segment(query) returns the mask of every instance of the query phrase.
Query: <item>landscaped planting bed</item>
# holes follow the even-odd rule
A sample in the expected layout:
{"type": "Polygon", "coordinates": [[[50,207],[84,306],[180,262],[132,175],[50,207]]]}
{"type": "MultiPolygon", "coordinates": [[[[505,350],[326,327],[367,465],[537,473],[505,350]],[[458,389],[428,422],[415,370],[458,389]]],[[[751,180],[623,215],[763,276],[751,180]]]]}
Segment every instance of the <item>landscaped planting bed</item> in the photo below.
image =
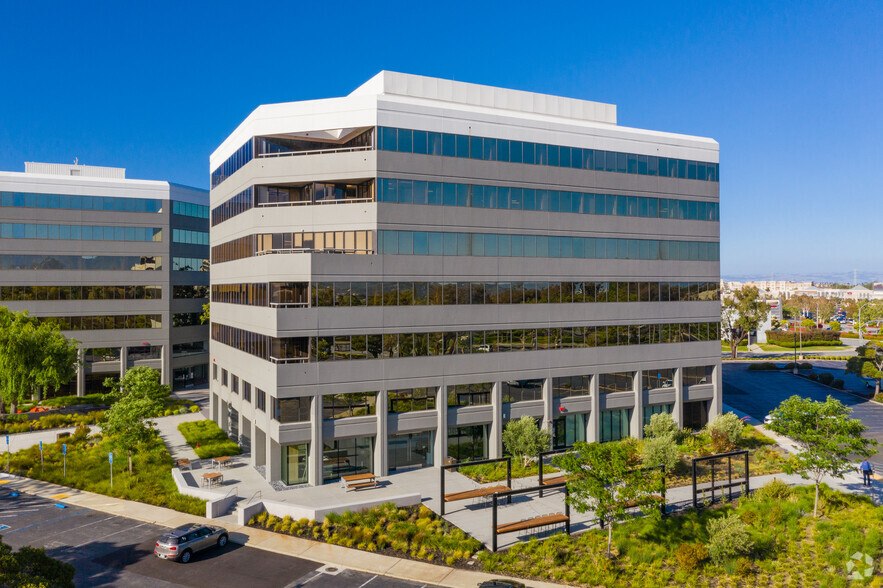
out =
{"type": "Polygon", "coordinates": [[[104,411],[95,411],[84,414],[49,414],[33,419],[27,419],[22,416],[11,416],[0,422],[0,434],[12,434],[85,425],[93,425],[98,423],[104,415],[104,411]]]}
{"type": "Polygon", "coordinates": [[[85,429],[80,429],[77,433],[63,442],[67,444],[67,462],[66,477],[63,471],[62,442],[43,444],[44,463],[41,467],[40,450],[36,446],[11,454],[10,471],[15,474],[110,496],[169,508],[190,514],[205,516],[205,501],[180,494],[171,476],[172,459],[161,439],[156,434],[148,443],[133,454],[133,473],[129,475],[126,455],[114,449],[112,442],[99,436],[87,436],[85,429]],[[107,454],[113,450],[115,456],[113,467],[113,486],[110,485],[110,466],[107,454]]]}
{"type": "MultiPolygon", "coordinates": [[[[595,529],[576,536],[555,535],[543,541],[531,540],[497,553],[482,551],[478,557],[486,571],[581,586],[630,587],[710,586],[715,587],[844,587],[853,585],[847,578],[846,564],[857,551],[878,560],[883,549],[883,507],[877,507],[867,498],[837,492],[824,488],[822,518],[812,519],[813,487],[790,488],[780,483],[775,483],[736,503],[699,511],[691,511],[656,522],[648,518],[637,518],[613,527],[614,558],[606,557],[606,532],[595,529]],[[710,521],[722,519],[732,513],[747,526],[747,542],[740,543],[745,553],[723,556],[712,547],[707,526],[710,521]]],[[[880,586],[878,576],[867,585],[880,586]]]]}
{"type": "Polygon", "coordinates": [[[241,453],[241,447],[229,438],[225,432],[213,421],[205,420],[185,422],[178,425],[178,429],[183,435],[187,442],[201,459],[206,459],[215,457],[237,455],[241,453]]]}
{"type": "Polygon", "coordinates": [[[248,525],[299,537],[322,541],[337,545],[452,566],[463,565],[479,550],[483,548],[481,543],[437,516],[425,506],[409,507],[398,507],[390,502],[358,513],[328,514],[321,523],[304,518],[295,520],[288,516],[281,518],[263,512],[251,519],[248,525]]]}

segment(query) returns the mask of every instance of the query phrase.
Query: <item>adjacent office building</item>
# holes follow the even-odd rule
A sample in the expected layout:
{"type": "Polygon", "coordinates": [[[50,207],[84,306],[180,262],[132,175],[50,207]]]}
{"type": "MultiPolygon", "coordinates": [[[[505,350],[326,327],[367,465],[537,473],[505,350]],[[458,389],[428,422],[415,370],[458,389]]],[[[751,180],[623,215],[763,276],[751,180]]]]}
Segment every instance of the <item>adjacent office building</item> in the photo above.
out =
{"type": "Polygon", "coordinates": [[[502,454],[501,432],[508,421],[528,415],[553,432],[555,447],[638,436],[653,413],[669,412],[686,427],[699,427],[721,410],[719,267],[719,148],[711,139],[617,126],[613,105],[382,71],[347,97],[261,106],[246,118],[211,156],[212,258],[211,417],[250,447],[254,466],[264,467],[269,482],[319,485],[356,472],[386,473],[502,454]]]}
{"type": "Polygon", "coordinates": [[[163,382],[180,389],[208,381],[208,326],[200,324],[201,307],[208,297],[208,191],[160,181],[127,179],[123,168],[26,162],[24,173],[0,171],[0,305],[59,323],[64,334],[79,341],[81,362],[76,379],[68,384],[63,392],[77,394],[106,391],[102,384],[106,377],[125,373],[129,367],[144,365],[160,370],[163,382]]]}

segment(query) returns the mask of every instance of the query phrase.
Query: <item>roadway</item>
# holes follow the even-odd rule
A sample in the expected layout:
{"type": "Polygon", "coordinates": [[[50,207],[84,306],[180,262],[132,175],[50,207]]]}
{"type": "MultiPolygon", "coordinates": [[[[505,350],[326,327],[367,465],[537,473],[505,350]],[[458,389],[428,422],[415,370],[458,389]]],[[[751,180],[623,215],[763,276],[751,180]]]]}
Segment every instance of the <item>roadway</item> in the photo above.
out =
{"type": "Polygon", "coordinates": [[[200,551],[188,565],[153,557],[154,542],[166,529],[160,526],[70,505],[62,509],[55,506],[53,501],[24,494],[14,498],[8,487],[0,487],[0,533],[4,542],[18,548],[27,545],[45,548],[50,556],[72,564],[76,569],[75,584],[79,587],[119,586],[153,588],[189,587],[200,588],[284,587],[293,588],[307,584],[312,588],[359,588],[368,584],[372,588],[413,588],[426,585],[346,569],[330,568],[316,562],[232,543],[222,548],[200,551]]]}
{"type": "MultiPolygon", "coordinates": [[[[883,405],[849,393],[836,390],[804,378],[780,371],[751,371],[747,369],[749,363],[739,363],[723,362],[723,399],[724,403],[761,421],[786,398],[795,395],[824,401],[829,394],[854,410],[852,416],[861,420],[868,428],[867,436],[877,439],[879,443],[877,455],[871,458],[875,462],[883,462],[883,405]]],[[[834,373],[835,377],[844,378],[843,369],[837,369],[837,362],[823,362],[824,369],[815,371],[828,371],[834,373]]]]}

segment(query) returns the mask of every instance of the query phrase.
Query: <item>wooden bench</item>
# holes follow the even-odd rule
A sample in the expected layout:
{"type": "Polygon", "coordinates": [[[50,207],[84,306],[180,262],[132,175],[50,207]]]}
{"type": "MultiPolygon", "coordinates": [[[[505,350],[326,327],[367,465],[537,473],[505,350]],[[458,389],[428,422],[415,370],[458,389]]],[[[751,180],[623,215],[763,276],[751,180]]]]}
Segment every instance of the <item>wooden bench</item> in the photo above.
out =
{"type": "Polygon", "coordinates": [[[220,456],[218,457],[212,458],[211,462],[213,466],[217,467],[218,469],[232,465],[232,458],[229,456],[220,456]]]}
{"type": "Polygon", "coordinates": [[[342,476],[341,479],[346,491],[373,488],[378,487],[376,476],[372,473],[365,473],[363,474],[357,474],[342,476]]]}
{"type": "Polygon", "coordinates": [[[559,475],[549,478],[544,478],[542,484],[544,486],[552,485],[561,483],[569,481],[567,475],[559,475]]]}
{"type": "Polygon", "coordinates": [[[186,468],[187,469],[191,469],[191,460],[186,458],[183,458],[176,460],[176,466],[180,469],[182,470],[186,468]]]}
{"type": "MultiPolygon", "coordinates": [[[[658,494],[654,494],[649,497],[655,502],[660,503],[664,501],[663,496],[658,494]]],[[[625,509],[631,508],[639,507],[639,503],[636,501],[629,501],[625,503],[625,509]]]]}
{"type": "Polygon", "coordinates": [[[484,487],[466,491],[444,494],[444,502],[451,502],[479,498],[491,495],[496,493],[509,491],[510,487],[503,485],[497,485],[499,486],[484,487]]]}
{"type": "Polygon", "coordinates": [[[569,517],[563,514],[557,513],[556,514],[546,515],[531,518],[515,522],[498,525],[496,530],[497,534],[509,533],[547,526],[555,524],[565,523],[569,521],[569,517]]]}

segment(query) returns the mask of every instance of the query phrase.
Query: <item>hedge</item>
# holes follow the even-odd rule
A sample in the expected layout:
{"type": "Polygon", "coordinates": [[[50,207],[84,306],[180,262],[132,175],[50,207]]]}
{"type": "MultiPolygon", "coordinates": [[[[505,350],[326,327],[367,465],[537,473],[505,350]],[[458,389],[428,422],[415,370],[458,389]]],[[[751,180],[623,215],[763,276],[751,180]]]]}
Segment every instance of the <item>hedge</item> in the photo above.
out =
{"type": "Polygon", "coordinates": [[[817,329],[808,329],[797,333],[797,341],[795,341],[795,332],[772,330],[766,331],[767,341],[772,344],[784,347],[794,347],[795,345],[812,346],[840,345],[841,332],[837,331],[817,329]]]}

